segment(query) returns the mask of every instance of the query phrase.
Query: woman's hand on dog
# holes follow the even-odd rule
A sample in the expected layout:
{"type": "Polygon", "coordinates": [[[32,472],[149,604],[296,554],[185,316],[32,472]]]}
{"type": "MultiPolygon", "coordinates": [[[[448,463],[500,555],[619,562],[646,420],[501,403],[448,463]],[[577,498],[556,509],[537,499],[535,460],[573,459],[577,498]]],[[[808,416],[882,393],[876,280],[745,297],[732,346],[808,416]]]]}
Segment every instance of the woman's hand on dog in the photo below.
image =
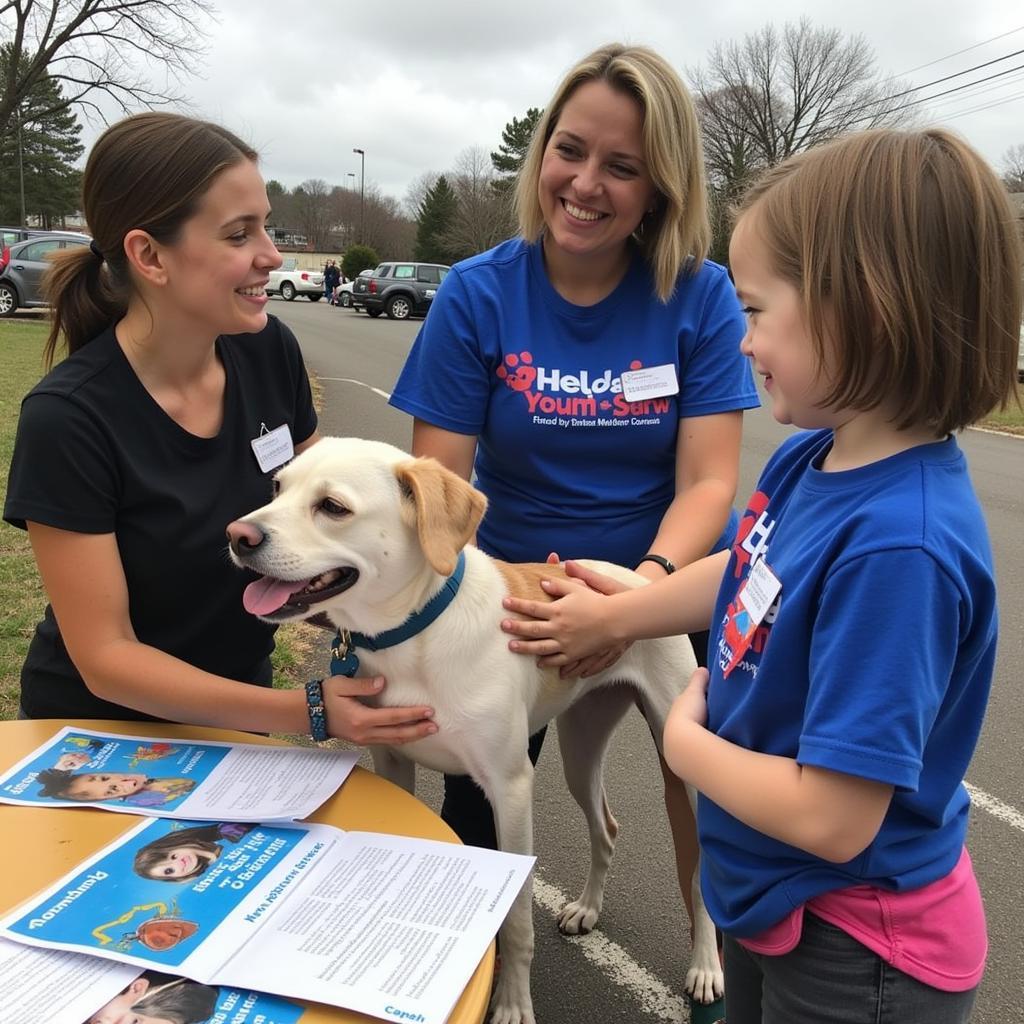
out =
{"type": "Polygon", "coordinates": [[[529,618],[502,620],[501,628],[516,637],[509,642],[510,651],[537,657],[543,667],[558,667],[563,677],[592,675],[614,663],[628,647],[628,642],[609,646],[608,611],[605,596],[621,592],[629,587],[609,577],[570,561],[566,563],[565,570],[570,579],[543,579],[540,584],[553,600],[549,602],[508,597],[503,600],[504,609],[529,618]]]}
{"type": "Polygon", "coordinates": [[[360,745],[401,745],[436,733],[439,729],[433,719],[434,709],[426,706],[414,707],[373,707],[363,703],[359,698],[379,695],[386,685],[383,678],[351,678],[344,676],[333,676],[323,681],[323,693],[328,731],[333,738],[345,739],[360,745]]]}

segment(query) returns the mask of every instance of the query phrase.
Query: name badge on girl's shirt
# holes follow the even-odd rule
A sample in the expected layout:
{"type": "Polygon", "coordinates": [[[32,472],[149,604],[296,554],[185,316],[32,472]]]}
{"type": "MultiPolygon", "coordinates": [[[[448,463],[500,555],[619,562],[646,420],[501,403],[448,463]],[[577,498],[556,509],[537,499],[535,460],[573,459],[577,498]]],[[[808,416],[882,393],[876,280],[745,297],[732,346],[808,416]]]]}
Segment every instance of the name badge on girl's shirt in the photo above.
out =
{"type": "Polygon", "coordinates": [[[671,364],[659,365],[621,372],[622,395],[630,402],[679,394],[679,388],[675,365],[671,364]]]}
{"type": "Polygon", "coordinates": [[[743,658],[753,641],[757,630],[781,590],[781,582],[762,557],[754,566],[737,592],[724,631],[726,640],[732,652],[729,662],[723,669],[723,677],[727,678],[743,658]]]}
{"type": "Polygon", "coordinates": [[[265,424],[261,424],[261,432],[259,436],[252,439],[250,443],[262,473],[268,473],[290,461],[294,455],[294,447],[288,424],[283,424],[273,430],[268,430],[265,424]]]}

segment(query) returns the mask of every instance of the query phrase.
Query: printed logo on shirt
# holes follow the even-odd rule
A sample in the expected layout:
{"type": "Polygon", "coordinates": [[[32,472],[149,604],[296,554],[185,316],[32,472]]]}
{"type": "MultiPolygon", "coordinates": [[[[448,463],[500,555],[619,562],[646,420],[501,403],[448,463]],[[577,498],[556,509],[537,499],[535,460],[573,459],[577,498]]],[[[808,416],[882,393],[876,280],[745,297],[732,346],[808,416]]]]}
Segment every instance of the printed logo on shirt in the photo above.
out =
{"type": "Polygon", "coordinates": [[[753,622],[741,596],[751,572],[759,563],[767,559],[771,535],[777,523],[767,513],[769,498],[762,492],[756,492],[752,497],[738,527],[733,552],[735,559],[734,576],[738,581],[735,593],[727,608],[721,624],[717,652],[719,668],[727,675],[738,669],[756,677],[761,655],[770,636],[771,628],[777,617],[781,600],[781,591],[776,596],[759,622],[753,622]]]}
{"type": "MultiPolygon", "coordinates": [[[[629,401],[623,394],[621,375],[610,368],[594,373],[584,368],[569,371],[536,365],[531,352],[525,350],[507,355],[495,373],[510,389],[523,395],[525,402],[525,413],[531,417],[534,425],[566,428],[629,425],[635,426],[658,425],[671,409],[671,397],[666,397],[629,401]]],[[[644,366],[640,360],[632,360],[625,370],[639,370],[644,366]]]]}

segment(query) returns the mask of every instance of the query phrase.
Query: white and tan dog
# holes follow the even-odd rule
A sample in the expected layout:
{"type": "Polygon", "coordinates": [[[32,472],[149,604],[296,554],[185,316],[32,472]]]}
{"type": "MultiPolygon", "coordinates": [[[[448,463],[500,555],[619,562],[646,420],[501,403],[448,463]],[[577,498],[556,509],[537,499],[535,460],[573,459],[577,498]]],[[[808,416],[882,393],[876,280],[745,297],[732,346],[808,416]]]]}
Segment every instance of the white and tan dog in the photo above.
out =
{"type": "MultiPolygon", "coordinates": [[[[532,854],[532,767],[526,753],[528,737],[556,717],[567,786],[586,816],[591,842],[591,869],[581,896],[562,910],[559,929],[572,935],[592,930],[598,919],[617,829],[605,799],[601,768],[608,741],[621,716],[638,699],[660,748],[665,718],[695,666],[689,641],[680,637],[636,642],[613,666],[594,678],[562,681],[555,670],[540,670],[534,658],[512,654],[498,624],[505,594],[540,598],[539,577],[560,571],[553,565],[514,565],[498,562],[471,546],[465,548],[465,578],[448,608],[421,633],[384,651],[359,650],[360,676],[384,675],[388,682],[381,701],[391,705],[432,705],[438,733],[398,748],[373,748],[375,769],[412,792],[415,762],[439,771],[472,775],[494,808],[500,848],[511,852],[532,854]]],[[[415,459],[390,445],[357,439],[324,438],[279,472],[275,500],[228,527],[234,562],[268,578],[253,584],[248,607],[275,623],[324,613],[340,629],[375,636],[400,626],[441,589],[485,511],[484,496],[432,459],[415,459]]],[[[501,1024],[533,1024],[529,972],[533,951],[532,894],[529,882],[515,901],[501,929],[502,966],[493,1003],[493,1020],[501,1024]]],[[[698,1000],[709,1001],[721,992],[722,982],[714,932],[695,877],[692,884],[695,942],[686,987],[698,1000]]],[[[632,584],[643,579],[623,568],[594,562],[595,567],[632,584]]]]}

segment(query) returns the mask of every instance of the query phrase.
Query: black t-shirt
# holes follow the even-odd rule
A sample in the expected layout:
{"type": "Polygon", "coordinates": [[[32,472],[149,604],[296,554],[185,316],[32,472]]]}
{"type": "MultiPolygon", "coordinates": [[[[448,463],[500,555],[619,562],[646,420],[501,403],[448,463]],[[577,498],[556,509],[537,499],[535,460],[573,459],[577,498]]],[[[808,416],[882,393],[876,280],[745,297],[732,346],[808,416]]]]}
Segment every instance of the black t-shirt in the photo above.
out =
{"type": "MultiPolygon", "coordinates": [[[[23,401],[3,518],[23,529],[27,520],[79,533],[115,534],[127,582],[131,619],[137,639],[202,669],[234,679],[269,685],[273,628],[245,612],[240,595],[253,575],[235,568],[226,554],[225,525],[270,500],[272,472],[261,472],[250,441],[286,423],[296,444],[306,440],[317,428],[309,384],[297,342],[287,327],[272,316],[259,334],[223,336],[215,344],[226,373],[223,423],[217,436],[205,439],[188,433],[164,412],[137,378],[110,329],[49,372],[23,401]]],[[[145,715],[98,699],[86,687],[67,654],[49,605],[31,643],[21,676],[23,710],[32,718],[54,717],[147,719],[145,715]]]]}

